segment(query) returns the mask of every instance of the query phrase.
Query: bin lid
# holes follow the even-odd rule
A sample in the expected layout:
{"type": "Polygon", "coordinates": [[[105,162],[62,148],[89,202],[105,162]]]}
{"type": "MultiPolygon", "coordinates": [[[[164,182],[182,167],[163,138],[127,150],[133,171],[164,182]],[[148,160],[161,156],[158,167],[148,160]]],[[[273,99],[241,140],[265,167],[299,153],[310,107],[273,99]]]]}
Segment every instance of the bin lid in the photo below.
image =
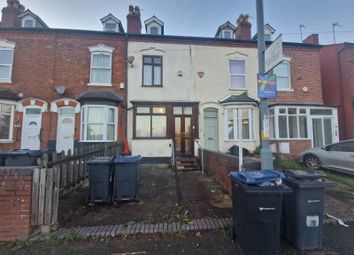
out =
{"type": "Polygon", "coordinates": [[[140,162],[141,158],[141,156],[117,156],[114,161],[114,163],[136,163],[140,162]]]}
{"type": "Polygon", "coordinates": [[[232,180],[239,181],[246,184],[253,185],[261,184],[265,182],[271,182],[276,181],[280,179],[284,179],[285,177],[283,173],[279,171],[273,170],[262,170],[260,171],[240,172],[232,172],[230,173],[230,177],[232,180]]]}
{"type": "Polygon", "coordinates": [[[292,177],[298,179],[314,179],[325,178],[326,176],[326,174],[325,173],[321,171],[307,170],[284,170],[284,174],[288,177],[292,177]]]}
{"type": "Polygon", "coordinates": [[[87,164],[111,164],[113,160],[114,157],[97,157],[88,161],[87,160],[87,164]]]}
{"type": "Polygon", "coordinates": [[[21,149],[16,149],[14,150],[8,151],[3,153],[3,154],[11,156],[12,155],[29,155],[38,156],[42,154],[42,151],[41,150],[37,150],[21,149]]]}
{"type": "Polygon", "coordinates": [[[285,184],[289,186],[290,187],[297,189],[323,189],[333,187],[335,187],[335,183],[327,180],[325,179],[318,178],[316,179],[298,179],[291,177],[289,177],[285,179],[285,184]]]}

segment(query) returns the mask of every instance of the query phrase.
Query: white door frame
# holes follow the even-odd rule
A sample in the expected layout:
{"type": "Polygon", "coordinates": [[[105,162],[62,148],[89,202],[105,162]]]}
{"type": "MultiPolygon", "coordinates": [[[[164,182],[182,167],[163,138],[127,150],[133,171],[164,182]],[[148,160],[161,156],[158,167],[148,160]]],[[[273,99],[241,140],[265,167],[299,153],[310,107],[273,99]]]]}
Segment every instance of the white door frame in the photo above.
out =
{"type": "MultiPolygon", "coordinates": [[[[72,141],[71,151],[73,152],[74,146],[75,125],[75,107],[67,106],[62,107],[58,108],[58,112],[57,131],[57,135],[56,148],[57,152],[59,152],[63,150],[59,148],[62,147],[61,140],[61,124],[62,118],[68,118],[72,119],[73,123],[73,132],[74,130],[72,141]],[[73,115],[60,114],[62,109],[72,109],[73,111],[73,115]]],[[[67,153],[67,151],[64,152],[67,153]]]]}
{"type": "Polygon", "coordinates": [[[25,126],[27,122],[28,115],[32,115],[31,114],[27,114],[27,109],[38,109],[40,110],[39,119],[39,131],[40,129],[39,138],[39,143],[38,150],[40,149],[41,143],[41,138],[42,120],[42,112],[43,114],[42,107],[37,106],[33,105],[31,106],[25,107],[23,113],[22,127],[21,140],[21,148],[23,149],[27,149],[23,147],[25,146],[24,140],[25,142],[25,139],[23,138],[27,137],[27,127],[25,127],[25,126]]]}

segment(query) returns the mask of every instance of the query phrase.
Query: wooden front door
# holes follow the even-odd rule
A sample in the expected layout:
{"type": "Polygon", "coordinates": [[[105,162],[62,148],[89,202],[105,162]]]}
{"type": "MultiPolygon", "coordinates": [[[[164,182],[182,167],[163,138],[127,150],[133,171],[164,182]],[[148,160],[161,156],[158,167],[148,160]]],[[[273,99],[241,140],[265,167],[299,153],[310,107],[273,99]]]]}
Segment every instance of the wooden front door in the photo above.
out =
{"type": "Polygon", "coordinates": [[[174,131],[175,150],[177,155],[192,155],[194,151],[194,143],[193,128],[192,107],[174,107],[174,131]]]}

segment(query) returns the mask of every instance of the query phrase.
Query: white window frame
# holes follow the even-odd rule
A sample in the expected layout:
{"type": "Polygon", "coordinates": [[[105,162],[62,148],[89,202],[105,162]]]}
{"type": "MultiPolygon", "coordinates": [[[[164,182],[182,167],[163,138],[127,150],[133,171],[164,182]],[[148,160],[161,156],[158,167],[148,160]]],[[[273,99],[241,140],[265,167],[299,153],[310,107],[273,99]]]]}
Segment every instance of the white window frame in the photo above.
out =
{"type": "Polygon", "coordinates": [[[283,78],[287,78],[289,82],[288,83],[288,88],[278,88],[278,85],[277,87],[277,91],[290,91],[290,92],[294,91],[292,87],[291,80],[291,69],[290,58],[285,58],[283,62],[278,65],[287,64],[288,70],[288,76],[283,76],[285,75],[281,76],[276,74],[275,69],[273,69],[273,72],[276,76],[278,80],[278,77],[283,78]]]}
{"type": "Polygon", "coordinates": [[[112,86],[112,54],[115,48],[104,45],[100,44],[100,45],[89,47],[89,50],[91,54],[90,69],[90,82],[87,84],[90,86],[112,86]],[[94,68],[99,69],[111,70],[110,71],[110,82],[108,83],[99,83],[95,82],[92,80],[92,76],[93,72],[92,71],[94,68]],[[102,54],[110,57],[110,68],[97,67],[93,67],[93,59],[94,55],[102,55],[102,54]]]}
{"type": "Polygon", "coordinates": [[[9,135],[8,139],[0,139],[0,143],[13,142],[13,134],[14,120],[14,116],[15,112],[16,102],[11,101],[7,100],[0,100],[0,104],[2,104],[11,105],[11,109],[10,126],[9,135]]]}
{"type": "Polygon", "coordinates": [[[222,30],[222,38],[225,39],[234,39],[234,34],[232,30],[224,29],[226,30],[222,30]],[[231,34],[231,38],[226,38],[225,36],[225,32],[230,32],[231,34]]]}
{"type": "Polygon", "coordinates": [[[225,133],[225,141],[255,141],[255,129],[254,131],[255,125],[255,119],[254,121],[255,112],[253,108],[226,108],[224,111],[225,120],[224,118],[225,133]],[[248,139],[243,139],[242,136],[242,124],[240,116],[241,116],[240,112],[243,110],[247,110],[248,111],[249,123],[249,130],[250,138],[248,139]],[[232,111],[234,130],[234,139],[230,139],[228,136],[228,111],[232,111]]]}
{"type": "Polygon", "coordinates": [[[119,32],[119,24],[116,22],[109,20],[111,21],[108,21],[103,24],[104,28],[103,27],[104,31],[109,32],[119,32]],[[106,27],[107,24],[115,24],[116,26],[116,27],[114,31],[111,29],[106,27]]]}
{"type": "Polygon", "coordinates": [[[24,28],[35,28],[36,26],[36,19],[33,17],[28,15],[24,17],[23,17],[21,22],[21,26],[24,28]],[[31,21],[33,22],[33,26],[31,27],[25,27],[25,22],[27,21],[31,21]]]}
{"type": "Polygon", "coordinates": [[[14,58],[14,50],[16,45],[15,42],[8,41],[4,40],[0,40],[0,50],[8,51],[12,51],[12,63],[10,64],[0,64],[0,66],[9,67],[10,67],[9,76],[8,78],[0,78],[0,83],[12,83],[12,77],[14,58]]]}
{"type": "Polygon", "coordinates": [[[115,141],[117,140],[118,126],[118,107],[116,107],[108,105],[99,105],[89,104],[91,105],[86,105],[82,106],[81,110],[80,137],[80,142],[104,142],[115,141]],[[88,109],[91,107],[97,107],[102,108],[104,109],[103,128],[103,139],[101,140],[88,140],[87,137],[87,125],[89,124],[87,120],[88,120],[88,109]],[[114,121],[115,129],[114,140],[107,140],[107,128],[109,124],[112,124],[112,122],[108,122],[108,119],[109,109],[114,109],[114,121]]]}
{"type": "Polygon", "coordinates": [[[229,58],[228,61],[229,76],[229,89],[232,90],[247,90],[246,73],[246,60],[242,59],[229,58]],[[245,73],[243,74],[235,74],[231,73],[230,66],[230,62],[232,61],[236,61],[243,62],[244,64],[245,69],[245,73]],[[231,85],[231,78],[232,76],[243,77],[245,82],[244,87],[242,88],[232,88],[231,85]]]}

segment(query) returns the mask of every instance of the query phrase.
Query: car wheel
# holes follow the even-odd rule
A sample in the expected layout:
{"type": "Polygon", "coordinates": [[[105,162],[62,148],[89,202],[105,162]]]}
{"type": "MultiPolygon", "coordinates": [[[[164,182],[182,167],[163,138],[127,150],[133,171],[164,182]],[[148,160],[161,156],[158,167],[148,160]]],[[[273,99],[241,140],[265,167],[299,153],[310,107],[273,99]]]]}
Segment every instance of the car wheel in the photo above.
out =
{"type": "Polygon", "coordinates": [[[315,170],[319,170],[321,168],[321,164],[319,158],[317,156],[313,155],[308,155],[304,157],[304,164],[308,167],[315,170]]]}

